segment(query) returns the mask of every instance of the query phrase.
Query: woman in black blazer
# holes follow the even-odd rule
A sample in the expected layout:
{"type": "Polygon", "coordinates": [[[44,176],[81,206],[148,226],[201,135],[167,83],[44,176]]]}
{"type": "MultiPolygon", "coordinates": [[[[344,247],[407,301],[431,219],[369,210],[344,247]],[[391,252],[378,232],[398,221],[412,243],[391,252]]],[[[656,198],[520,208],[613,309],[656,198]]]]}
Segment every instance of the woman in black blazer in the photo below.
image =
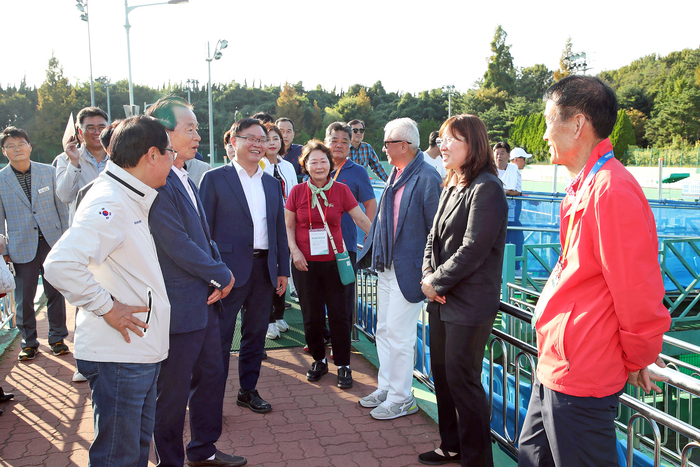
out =
{"type": "Polygon", "coordinates": [[[485,348],[499,307],[502,264],[508,217],[508,209],[502,183],[499,179],[485,125],[477,116],[460,115],[448,119],[440,129],[440,147],[445,167],[449,169],[432,229],[428,237],[424,256],[422,290],[430,302],[428,306],[430,329],[431,366],[436,390],[441,444],[438,449],[421,454],[418,458],[422,463],[432,465],[461,461],[462,466],[493,466],[489,420],[488,400],[481,384],[482,362],[485,348]]]}

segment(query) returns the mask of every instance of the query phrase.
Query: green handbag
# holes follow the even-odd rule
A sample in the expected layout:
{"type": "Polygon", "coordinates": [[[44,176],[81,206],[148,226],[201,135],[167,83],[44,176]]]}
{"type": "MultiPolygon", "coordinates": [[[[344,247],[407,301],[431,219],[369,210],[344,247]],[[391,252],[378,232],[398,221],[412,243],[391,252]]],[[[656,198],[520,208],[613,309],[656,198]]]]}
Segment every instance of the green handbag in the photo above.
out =
{"type": "Polygon", "coordinates": [[[331,243],[332,248],[334,252],[341,282],[344,285],[348,285],[354,283],[356,279],[354,270],[346,247],[343,253],[338,253],[334,240],[327,223],[320,202],[317,205],[317,206],[331,243]]]}

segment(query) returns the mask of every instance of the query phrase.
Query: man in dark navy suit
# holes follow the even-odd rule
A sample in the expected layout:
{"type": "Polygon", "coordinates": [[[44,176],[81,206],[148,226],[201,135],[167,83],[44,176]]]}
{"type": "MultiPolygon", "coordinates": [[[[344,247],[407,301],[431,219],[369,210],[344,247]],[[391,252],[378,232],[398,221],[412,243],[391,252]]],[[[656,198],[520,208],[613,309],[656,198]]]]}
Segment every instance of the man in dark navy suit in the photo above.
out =
{"type": "Polygon", "coordinates": [[[223,301],[225,312],[221,321],[221,338],[225,371],[227,375],[230,353],[237,316],[242,307],[242,335],[239,356],[239,378],[241,387],[238,395],[237,404],[258,413],[269,412],[273,407],[260,397],[256,388],[261,366],[273,290],[280,296],[285,293],[290,271],[288,245],[284,217],[283,195],[281,185],[274,177],[263,172],[258,163],[265,153],[267,132],[258,119],[246,118],[234,123],[230,131],[231,142],[235,147],[235,156],[231,163],[206,173],[200,185],[203,205],[212,236],[218,245],[223,260],[233,273],[236,282],[232,291],[223,301]]]}
{"type": "Polygon", "coordinates": [[[197,132],[197,120],[188,103],[176,96],[165,96],[148,109],[148,114],[161,120],[167,128],[172,147],[167,149],[175,159],[165,185],[160,188],[149,217],[149,224],[156,244],[158,257],[171,307],[169,356],[162,364],[157,387],[156,419],[154,433],[155,449],[159,466],[182,466],[184,462],[183,433],[185,414],[189,401],[191,440],[187,447],[188,465],[197,467],[210,466],[240,466],[246,463],[245,458],[221,453],[214,446],[222,432],[222,412],[226,378],[220,349],[211,343],[219,341],[219,318],[221,314],[221,298],[227,296],[233,287],[234,281],[231,271],[221,260],[216,244],[211,239],[202,204],[196,187],[189,178],[183,164],[194,158],[200,138],[197,132]]]}

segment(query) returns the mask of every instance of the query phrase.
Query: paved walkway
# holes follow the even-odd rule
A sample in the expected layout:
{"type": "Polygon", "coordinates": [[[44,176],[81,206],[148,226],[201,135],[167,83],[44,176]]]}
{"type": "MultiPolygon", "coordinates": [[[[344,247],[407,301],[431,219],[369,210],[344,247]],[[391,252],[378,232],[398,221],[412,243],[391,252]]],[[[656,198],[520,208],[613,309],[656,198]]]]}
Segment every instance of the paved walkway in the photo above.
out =
{"type": "MultiPolygon", "coordinates": [[[[221,451],[246,456],[250,465],[303,467],[324,466],[418,466],[417,455],[439,445],[438,425],[423,412],[391,421],[375,421],[369,415],[369,410],[358,406],[357,400],[376,388],[376,369],[360,354],[354,352],[351,365],[355,382],[352,390],[344,391],[337,388],[334,369],[318,383],[309,383],[304,376],[313,359],[300,348],[268,350],[269,359],[264,362],[258,386],[261,396],[273,405],[274,411],[261,415],[237,406],[234,399],[238,389],[236,357],[232,357],[231,370],[224,406],[224,430],[217,446],[221,451]]],[[[21,364],[15,359],[20,349],[18,340],[9,348],[0,364],[0,387],[15,394],[15,400],[0,406],[5,412],[0,418],[0,466],[87,466],[88,449],[93,437],[93,424],[88,383],[71,383],[75,362],[72,355],[56,357],[51,354],[46,338],[49,327],[43,310],[37,317],[41,348],[36,360],[21,364]]],[[[68,306],[68,329],[73,329],[74,308],[68,306]]],[[[67,341],[72,350],[72,332],[67,341]]]]}

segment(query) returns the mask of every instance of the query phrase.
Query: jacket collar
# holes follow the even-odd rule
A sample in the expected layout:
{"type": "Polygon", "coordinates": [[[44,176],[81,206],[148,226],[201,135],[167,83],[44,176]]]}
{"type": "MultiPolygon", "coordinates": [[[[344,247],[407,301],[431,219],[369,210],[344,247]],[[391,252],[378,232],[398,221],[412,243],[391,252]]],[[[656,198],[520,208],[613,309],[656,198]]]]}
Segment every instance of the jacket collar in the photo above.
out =
{"type": "Polygon", "coordinates": [[[105,170],[98,176],[112,183],[139,205],[148,213],[158,193],[156,190],[150,187],[110,160],[107,163],[105,170]]]}

